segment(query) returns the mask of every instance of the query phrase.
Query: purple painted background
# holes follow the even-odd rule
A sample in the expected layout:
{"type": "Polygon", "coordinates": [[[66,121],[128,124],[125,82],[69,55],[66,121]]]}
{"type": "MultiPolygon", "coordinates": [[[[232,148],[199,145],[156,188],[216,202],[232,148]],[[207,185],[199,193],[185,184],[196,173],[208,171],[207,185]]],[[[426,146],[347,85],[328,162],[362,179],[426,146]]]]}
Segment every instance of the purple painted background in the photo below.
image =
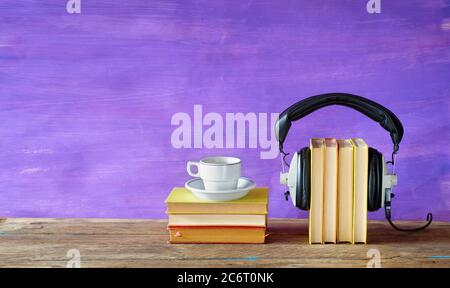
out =
{"type": "MultiPolygon", "coordinates": [[[[261,160],[259,149],[173,149],[170,143],[172,114],[179,112],[193,113],[193,104],[203,104],[203,114],[210,112],[280,112],[296,101],[314,94],[339,91],[359,94],[379,102],[394,111],[404,123],[405,136],[401,146],[397,169],[399,181],[393,214],[396,219],[424,219],[426,211],[433,211],[436,220],[450,221],[449,116],[450,90],[450,3],[444,0],[382,1],[382,14],[367,14],[365,0],[317,1],[138,1],[81,0],[83,13],[69,15],[65,9],[66,0],[30,1],[2,0],[0,6],[0,217],[99,217],[122,218],[165,218],[164,200],[173,186],[181,186],[189,178],[185,172],[185,161],[208,155],[234,155],[243,159],[245,175],[254,178],[259,185],[270,186],[270,217],[306,217],[283,198],[283,188],[278,184],[280,159],[261,160]]],[[[293,126],[287,140],[287,150],[293,151],[307,145],[309,137],[363,137],[372,146],[387,154],[391,150],[390,137],[379,126],[357,113],[342,107],[331,107],[319,111],[293,126]]],[[[383,211],[369,214],[371,218],[383,218],[383,211]]]]}

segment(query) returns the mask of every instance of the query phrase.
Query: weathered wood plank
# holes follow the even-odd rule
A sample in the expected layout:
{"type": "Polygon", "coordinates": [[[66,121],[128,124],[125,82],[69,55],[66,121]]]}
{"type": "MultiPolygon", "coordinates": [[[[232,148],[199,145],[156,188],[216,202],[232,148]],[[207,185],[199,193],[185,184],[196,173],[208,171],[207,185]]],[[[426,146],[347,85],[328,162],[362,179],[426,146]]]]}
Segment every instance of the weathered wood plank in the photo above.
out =
{"type": "Polygon", "coordinates": [[[369,226],[369,245],[307,245],[307,221],[298,219],[269,219],[269,236],[265,245],[257,245],[171,244],[167,244],[166,220],[65,219],[1,219],[0,224],[0,267],[65,267],[69,259],[66,255],[71,248],[80,250],[82,267],[366,267],[368,261],[367,250],[374,248],[381,252],[381,267],[450,267],[450,259],[446,256],[450,256],[450,223],[435,223],[427,230],[417,233],[402,233],[392,230],[385,222],[372,221],[369,226]]]}

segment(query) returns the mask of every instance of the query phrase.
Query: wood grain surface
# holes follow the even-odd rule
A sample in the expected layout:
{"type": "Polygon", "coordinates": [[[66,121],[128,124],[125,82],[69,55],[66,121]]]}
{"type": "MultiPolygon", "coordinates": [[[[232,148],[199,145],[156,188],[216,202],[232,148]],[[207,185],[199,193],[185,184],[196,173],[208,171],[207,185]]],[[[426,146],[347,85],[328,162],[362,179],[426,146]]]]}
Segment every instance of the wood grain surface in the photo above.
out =
{"type": "MultiPolygon", "coordinates": [[[[416,233],[403,233],[393,230],[384,222],[372,221],[369,225],[369,245],[307,245],[307,223],[305,219],[269,219],[269,234],[266,244],[253,245],[175,244],[167,244],[166,220],[65,219],[0,219],[0,267],[65,267],[70,259],[67,255],[69,250],[76,249],[80,252],[81,267],[366,267],[369,260],[368,251],[375,248],[381,253],[381,267],[450,267],[450,223],[433,223],[429,229],[416,233]]],[[[403,225],[418,224],[404,221],[403,225]]]]}

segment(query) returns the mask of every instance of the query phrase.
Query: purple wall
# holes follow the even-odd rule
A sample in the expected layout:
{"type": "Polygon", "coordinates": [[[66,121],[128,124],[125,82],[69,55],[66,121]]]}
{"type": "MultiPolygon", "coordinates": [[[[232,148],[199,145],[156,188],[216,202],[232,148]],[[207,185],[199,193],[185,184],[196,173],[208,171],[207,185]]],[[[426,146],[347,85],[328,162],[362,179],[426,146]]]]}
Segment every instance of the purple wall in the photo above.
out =
{"type": "MultiPolygon", "coordinates": [[[[0,217],[72,217],[165,218],[164,200],[173,186],[181,186],[189,178],[185,172],[185,161],[208,155],[234,155],[243,159],[245,175],[255,179],[259,185],[271,186],[270,215],[274,217],[306,217],[283,198],[283,189],[279,184],[280,159],[261,160],[259,149],[174,149],[171,143],[171,135],[176,127],[170,124],[174,113],[185,112],[193,116],[194,104],[202,104],[203,113],[278,112],[302,98],[319,93],[339,91],[359,94],[377,101],[393,110],[403,122],[406,131],[398,162],[399,183],[393,214],[396,219],[424,219],[426,211],[433,211],[436,220],[450,221],[449,117],[450,91],[450,8],[448,0],[383,1],[381,14],[369,14],[366,10],[366,0],[316,1],[154,1],[134,0],[128,1],[82,0],[81,14],[67,14],[64,0],[29,1],[1,0],[0,6],[0,217]]],[[[342,107],[324,108],[294,125],[288,138],[287,150],[291,151],[306,146],[310,137],[363,137],[370,145],[388,154],[391,148],[390,137],[379,126],[357,113],[342,107]]],[[[370,213],[372,218],[383,218],[383,212],[370,213]]]]}

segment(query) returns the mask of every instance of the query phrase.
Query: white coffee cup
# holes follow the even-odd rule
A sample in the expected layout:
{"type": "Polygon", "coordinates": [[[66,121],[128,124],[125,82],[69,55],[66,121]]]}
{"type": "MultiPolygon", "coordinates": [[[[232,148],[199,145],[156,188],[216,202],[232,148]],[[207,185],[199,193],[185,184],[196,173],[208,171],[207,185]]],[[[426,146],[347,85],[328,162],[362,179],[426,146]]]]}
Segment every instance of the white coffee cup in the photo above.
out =
{"type": "Polygon", "coordinates": [[[205,190],[217,191],[218,190],[233,190],[237,188],[238,181],[241,175],[241,161],[239,158],[231,157],[210,157],[202,159],[198,162],[194,161],[189,161],[187,164],[187,171],[190,176],[195,177],[200,177],[203,181],[205,190]],[[195,174],[192,170],[193,165],[197,167],[197,171],[195,174]]]}

